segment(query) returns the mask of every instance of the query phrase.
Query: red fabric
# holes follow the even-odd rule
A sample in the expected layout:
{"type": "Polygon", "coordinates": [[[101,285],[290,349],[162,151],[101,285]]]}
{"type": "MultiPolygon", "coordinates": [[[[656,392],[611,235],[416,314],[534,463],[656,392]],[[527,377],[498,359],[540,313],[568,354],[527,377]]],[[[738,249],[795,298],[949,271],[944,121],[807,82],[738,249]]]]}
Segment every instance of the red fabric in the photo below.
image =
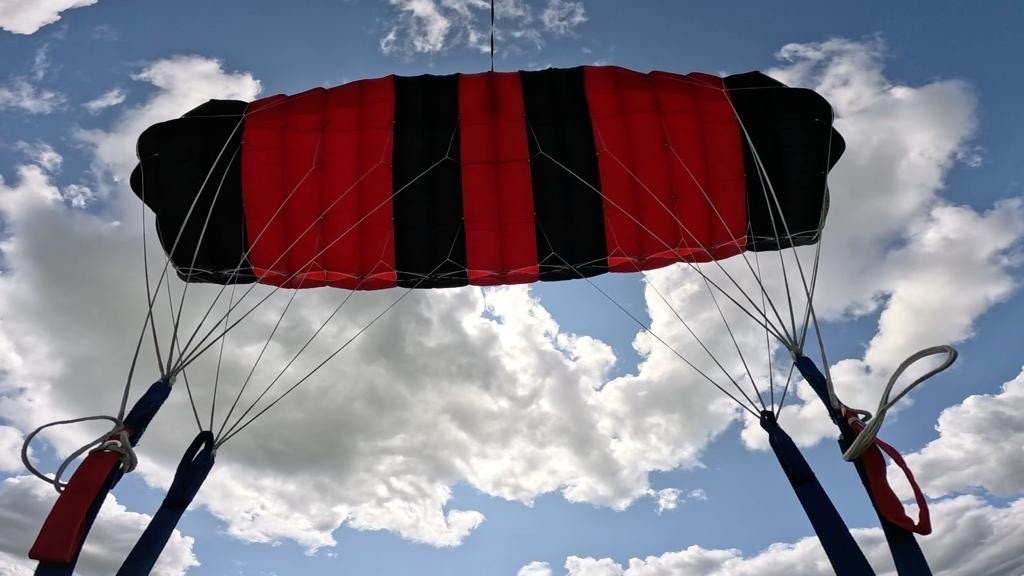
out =
{"type": "Polygon", "coordinates": [[[64,564],[71,562],[79,549],[85,536],[88,511],[95,501],[110,474],[120,465],[121,454],[109,451],[94,451],[84,459],[53,506],[29,552],[29,557],[37,561],[64,564]]]}
{"type": "MultiPolygon", "coordinates": [[[[888,521],[907,531],[923,535],[931,534],[930,515],[926,500],[910,469],[898,451],[890,445],[876,438],[873,443],[860,457],[869,481],[871,497],[878,512],[888,521]],[[902,503],[888,482],[883,452],[891,458],[902,470],[912,488],[919,511],[919,518],[917,522],[908,516],[902,503]]],[[[858,420],[854,419],[849,422],[856,433],[860,434],[864,427],[858,420]]]]}
{"type": "Polygon", "coordinates": [[[643,74],[616,67],[585,67],[585,83],[597,150],[605,208],[606,235],[610,270],[622,272],[655,268],[679,261],[704,261],[732,256],[745,247],[746,212],[745,179],[739,128],[720,78],[700,74],[680,75],[658,72],[643,74]]]}
{"type": "Polygon", "coordinates": [[[252,269],[262,282],[290,287],[333,286],[354,289],[388,288],[395,285],[393,229],[391,225],[392,173],[390,168],[394,111],[394,94],[392,77],[354,82],[329,89],[316,89],[291,97],[275,96],[252,103],[246,116],[242,150],[242,180],[243,200],[252,269]]]}
{"type": "Polygon", "coordinates": [[[528,283],[538,280],[538,273],[533,198],[527,136],[523,119],[525,113],[519,73],[479,73],[459,76],[459,101],[464,219],[465,223],[467,268],[470,282],[476,285],[528,283]]]}
{"type": "MultiPolygon", "coordinates": [[[[242,191],[251,266],[261,282],[292,287],[334,286],[352,289],[385,288],[395,286],[391,159],[395,96],[392,77],[354,82],[329,89],[316,89],[293,96],[275,96],[254,102],[246,113],[242,150],[242,191]]],[[[720,78],[699,74],[639,73],[616,67],[586,67],[584,81],[598,154],[610,271],[625,272],[657,268],[680,260],[703,261],[732,256],[745,248],[746,210],[744,167],[739,129],[720,78]]],[[[486,73],[460,76],[460,135],[468,276],[471,284],[482,285],[533,282],[538,276],[531,176],[520,79],[518,73],[486,73]]]]}

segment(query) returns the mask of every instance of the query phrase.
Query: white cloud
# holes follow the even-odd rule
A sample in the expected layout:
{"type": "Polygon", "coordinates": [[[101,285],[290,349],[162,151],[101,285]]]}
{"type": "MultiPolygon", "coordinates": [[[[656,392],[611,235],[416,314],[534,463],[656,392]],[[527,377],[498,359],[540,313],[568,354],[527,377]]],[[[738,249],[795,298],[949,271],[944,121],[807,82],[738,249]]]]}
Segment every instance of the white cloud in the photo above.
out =
{"type": "Polygon", "coordinates": [[[680,492],[678,489],[668,488],[654,492],[654,495],[657,501],[658,511],[659,514],[667,510],[673,510],[677,508],[679,503],[680,492]]]}
{"type": "Polygon", "coordinates": [[[518,570],[516,576],[552,576],[552,571],[547,563],[538,561],[534,561],[524,566],[518,570]]]}
{"type": "Polygon", "coordinates": [[[59,92],[34,85],[24,78],[20,77],[15,77],[5,84],[0,85],[0,110],[14,109],[33,114],[48,114],[58,110],[64,105],[65,97],[59,92]]]}
{"type": "Polygon", "coordinates": [[[70,9],[94,5],[99,0],[34,0],[30,1],[16,0],[0,0],[0,28],[16,34],[33,34],[41,28],[60,19],[60,13],[70,9]]]}
{"type": "Polygon", "coordinates": [[[72,206],[76,208],[85,208],[96,199],[96,194],[87,186],[79,184],[71,184],[64,187],[61,192],[61,196],[72,206]]]}
{"type": "Polygon", "coordinates": [[[933,498],[954,492],[980,488],[998,496],[1009,497],[1024,493],[1024,417],[1024,370],[1012,380],[1005,383],[998,394],[970,396],[958,405],[945,409],[939,418],[937,428],[939,436],[917,452],[906,456],[922,488],[933,498]]]}
{"type": "MultiPolygon", "coordinates": [[[[30,574],[36,563],[28,559],[26,554],[57,495],[51,487],[30,476],[10,477],[0,482],[0,571],[4,574],[30,574]]],[[[77,564],[76,573],[82,576],[102,576],[114,574],[149,522],[149,516],[128,511],[111,495],[105,501],[77,564]]],[[[185,574],[189,568],[200,565],[192,550],[194,539],[174,530],[153,571],[153,575],[176,576],[185,574]]]]}
{"type": "Polygon", "coordinates": [[[48,144],[41,142],[30,143],[22,141],[15,142],[15,148],[29,159],[33,164],[37,164],[48,172],[55,173],[59,171],[63,162],[63,157],[58,153],[48,144]]]}
{"type": "MultiPolygon", "coordinates": [[[[1020,542],[1024,541],[1024,500],[1018,500],[1005,507],[992,506],[974,497],[965,496],[936,503],[933,516],[936,529],[932,535],[918,539],[935,576],[1017,576],[1024,568],[1024,558],[1020,553],[1020,542]]],[[[680,551],[642,558],[631,558],[626,567],[608,558],[599,559],[570,556],[565,563],[566,576],[824,576],[834,573],[815,538],[807,538],[791,544],[775,544],[753,556],[745,556],[737,549],[709,549],[693,546],[680,551]]],[[[895,572],[881,528],[854,530],[855,537],[879,576],[894,576],[895,572]]]]}
{"type": "Polygon", "coordinates": [[[657,513],[662,514],[663,512],[677,509],[679,505],[684,504],[688,501],[706,501],[707,497],[705,491],[701,489],[694,489],[684,494],[681,490],[674,488],[667,488],[659,490],[649,490],[648,495],[655,500],[657,507],[657,513]]]}
{"type": "MultiPolygon", "coordinates": [[[[387,54],[434,54],[457,47],[464,46],[482,52],[489,52],[490,16],[490,3],[486,0],[388,0],[399,11],[380,42],[380,50],[387,54]]],[[[545,35],[562,36],[570,34],[587,19],[583,3],[561,0],[549,0],[542,9],[522,0],[498,0],[495,5],[496,22],[495,27],[496,51],[500,54],[505,51],[521,50],[525,46],[540,47],[545,35]]]]}
{"type": "Polygon", "coordinates": [[[113,88],[99,96],[83,104],[83,107],[93,114],[105,109],[122,103],[126,97],[126,91],[121,88],[113,88]]]}
{"type": "Polygon", "coordinates": [[[49,44],[45,44],[35,51],[32,67],[32,76],[35,81],[41,81],[45,76],[51,66],[51,62],[49,58],[49,44]]]}
{"type": "Polygon", "coordinates": [[[20,430],[10,426],[0,425],[0,472],[12,473],[23,470],[23,466],[20,455],[23,439],[23,435],[20,430]]]}
{"type": "Polygon", "coordinates": [[[75,132],[76,138],[92,147],[94,152],[93,170],[100,178],[100,189],[93,192],[105,196],[111,183],[104,176],[114,181],[126,180],[136,161],[134,154],[136,139],[145,128],[155,123],[175,118],[210,99],[254,100],[261,90],[261,83],[248,73],[225,73],[220,60],[192,55],[169,57],[152,63],[139,73],[133,76],[134,80],[148,82],[158,89],[154,96],[143,104],[125,108],[111,130],[79,130],[75,132]]]}
{"type": "Polygon", "coordinates": [[[559,35],[565,35],[570,33],[577,27],[585,22],[587,18],[583,2],[568,0],[548,0],[547,4],[541,14],[541,20],[545,29],[559,35]]]}

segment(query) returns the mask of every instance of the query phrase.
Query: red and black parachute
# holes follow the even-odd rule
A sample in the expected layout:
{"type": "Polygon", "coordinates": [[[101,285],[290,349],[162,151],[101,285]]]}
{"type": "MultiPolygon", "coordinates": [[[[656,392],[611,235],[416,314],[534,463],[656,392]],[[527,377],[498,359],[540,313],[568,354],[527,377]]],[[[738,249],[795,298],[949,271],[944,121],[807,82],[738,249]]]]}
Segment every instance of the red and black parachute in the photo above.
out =
{"type": "MultiPolygon", "coordinates": [[[[616,67],[587,67],[526,72],[380,78],[251,102],[212,100],[181,117],[149,127],[138,141],[139,164],[130,177],[133,190],[155,213],[159,238],[182,280],[226,284],[257,281],[292,288],[334,286],[351,289],[422,288],[522,283],[652,269],[676,262],[704,262],[749,251],[779,250],[818,242],[828,207],[827,175],[844,151],[844,141],[832,127],[832,107],[814,91],[787,87],[757,72],[721,78],[703,74],[639,73],[616,67]]],[[[178,355],[124,419],[123,432],[89,454],[52,510],[30,554],[41,562],[37,574],[70,576],[85,537],[107,493],[126,470],[109,442],[134,445],[169,393],[173,376],[211,345],[205,337],[187,353],[170,346],[178,355]]],[[[845,576],[871,575],[873,570],[795,444],[762,401],[760,422],[836,573],[845,576]]],[[[167,496],[118,574],[149,573],[177,522],[211,470],[218,438],[204,429],[186,451],[167,496]]],[[[917,491],[921,521],[914,524],[887,483],[881,443],[870,436],[868,450],[853,459],[876,508],[900,574],[930,574],[913,534],[931,531],[923,496],[917,491]]],[[[860,431],[804,349],[790,306],[793,333],[775,334],[794,358],[794,366],[822,400],[841,433],[840,445],[845,454],[860,431]]]]}
{"type": "Polygon", "coordinates": [[[221,283],[260,282],[293,287],[334,286],[353,289],[509,284],[651,269],[679,261],[705,261],[734,255],[743,250],[771,250],[817,242],[827,207],[826,176],[845,148],[842,138],[832,127],[832,107],[812,90],[789,88],[757,72],[719,78],[703,74],[640,73],[617,67],[590,66],[527,72],[379,78],[251,102],[213,100],[179,118],[152,126],[138,139],[139,164],[130,178],[133,190],[155,211],[160,238],[182,279],[221,283]]]}

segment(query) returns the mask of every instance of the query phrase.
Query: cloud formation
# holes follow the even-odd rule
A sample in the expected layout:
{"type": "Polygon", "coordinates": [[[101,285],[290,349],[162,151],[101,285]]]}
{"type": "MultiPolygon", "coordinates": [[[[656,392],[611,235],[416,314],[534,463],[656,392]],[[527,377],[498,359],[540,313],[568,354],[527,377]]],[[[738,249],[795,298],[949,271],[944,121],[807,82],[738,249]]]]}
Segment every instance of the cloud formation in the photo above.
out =
{"type": "Polygon", "coordinates": [[[0,84],[0,110],[11,109],[31,114],[49,114],[62,108],[66,101],[64,95],[57,91],[35,85],[23,77],[14,77],[4,84],[0,84]]]}
{"type": "Polygon", "coordinates": [[[83,104],[85,109],[94,114],[100,111],[122,103],[126,97],[126,91],[120,88],[112,88],[106,92],[83,104]]]}
{"type": "MultiPolygon", "coordinates": [[[[481,52],[489,52],[490,16],[490,2],[486,0],[389,0],[390,5],[397,9],[397,13],[379,43],[381,51],[386,54],[434,54],[463,46],[481,52]]],[[[540,47],[546,39],[570,35],[588,19],[583,2],[566,0],[547,0],[542,6],[526,0],[498,0],[495,4],[495,37],[499,51],[520,49],[524,46],[540,47]]]]}
{"type": "Polygon", "coordinates": [[[919,483],[929,496],[938,497],[958,492],[980,489],[997,496],[1011,497],[1024,493],[1024,459],[1020,456],[1024,443],[1024,420],[1020,416],[1024,410],[1024,369],[1014,379],[1005,383],[998,394],[971,395],[958,405],[945,409],[940,416],[937,425],[938,438],[930,442],[919,451],[906,457],[907,463],[915,470],[919,483]]]}
{"type": "MultiPolygon", "coordinates": [[[[936,576],[1014,576],[1024,570],[1024,558],[1020,554],[1020,543],[1024,537],[1024,499],[1017,500],[1004,507],[990,506],[977,497],[964,496],[938,502],[933,507],[934,534],[919,540],[936,576]]],[[[631,558],[625,566],[609,558],[567,557],[562,574],[569,576],[827,576],[834,573],[815,538],[807,538],[791,544],[775,544],[753,555],[747,556],[737,549],[710,549],[694,546],[679,551],[641,558],[631,558]]],[[[855,538],[879,576],[895,576],[895,570],[881,528],[853,530],[855,538]]],[[[520,570],[520,576],[554,576],[555,572],[546,563],[534,562],[520,570]]]]}
{"type": "Polygon", "coordinates": [[[30,1],[14,0],[0,0],[0,29],[17,34],[31,35],[46,25],[59,21],[62,12],[70,9],[94,5],[99,0],[34,0],[30,1]]]}

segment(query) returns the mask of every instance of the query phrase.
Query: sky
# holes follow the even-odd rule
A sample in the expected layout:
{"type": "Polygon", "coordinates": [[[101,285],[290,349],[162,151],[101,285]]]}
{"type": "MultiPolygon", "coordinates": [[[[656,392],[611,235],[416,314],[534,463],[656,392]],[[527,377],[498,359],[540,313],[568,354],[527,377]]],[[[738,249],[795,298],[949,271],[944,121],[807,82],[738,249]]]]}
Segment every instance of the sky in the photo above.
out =
{"type": "MultiPolygon", "coordinates": [[[[296,372],[324,357],[397,299],[403,298],[321,371],[219,450],[213,472],[169,542],[155,575],[375,574],[555,576],[820,575],[831,571],[755,420],[660,344],[659,337],[702,367],[712,366],[676,316],[678,312],[735,374],[744,368],[700,275],[683,265],[646,273],[600,278],[595,284],[652,329],[647,334],[589,283],[356,294],[297,364],[296,372]]],[[[814,301],[837,394],[849,405],[873,410],[886,381],[903,359],[925,346],[952,343],[961,353],[954,367],[914,390],[888,415],[880,435],[902,451],[929,499],[935,533],[918,539],[937,575],[1024,575],[1024,347],[1021,343],[1024,213],[1019,61],[1024,10],[1018,2],[737,2],[498,0],[494,68],[499,71],[598,64],[650,70],[723,74],[760,70],[792,86],[813,88],[831,102],[848,149],[830,176],[831,201],[814,301]]],[[[478,72],[488,69],[489,6],[481,0],[118,2],[111,0],[0,0],[0,530],[0,575],[31,574],[26,552],[57,493],[25,470],[19,456],[25,434],[55,420],[116,413],[146,311],[143,229],[150,263],[163,263],[148,216],[127,185],[139,132],[214,98],[251,99],[381,76],[478,72]]],[[[181,379],[137,450],[140,462],[106,501],[78,564],[82,576],[114,573],[163,497],[180,455],[198,429],[181,379]]],[[[806,384],[793,381],[779,421],[800,445],[878,574],[895,574],[880,528],[853,470],[836,451],[834,427],[806,384]]],[[[203,420],[209,418],[215,379],[224,396],[238,389],[289,296],[278,292],[224,346],[220,368],[212,352],[185,373],[203,420]]],[[[266,382],[347,295],[341,290],[310,290],[298,297],[255,376],[266,382]]],[[[32,460],[46,472],[105,429],[96,423],[48,429],[31,447],[32,460]]],[[[788,366],[764,351],[764,331],[733,316],[736,337],[758,382],[784,383],[788,366]]],[[[132,397],[159,375],[147,340],[131,384],[132,397]]],[[[198,321],[216,289],[191,287],[183,325],[198,321]]],[[[764,262],[769,291],[779,295],[771,261],[764,262]]],[[[911,496],[893,471],[901,496],[911,496]]]]}

